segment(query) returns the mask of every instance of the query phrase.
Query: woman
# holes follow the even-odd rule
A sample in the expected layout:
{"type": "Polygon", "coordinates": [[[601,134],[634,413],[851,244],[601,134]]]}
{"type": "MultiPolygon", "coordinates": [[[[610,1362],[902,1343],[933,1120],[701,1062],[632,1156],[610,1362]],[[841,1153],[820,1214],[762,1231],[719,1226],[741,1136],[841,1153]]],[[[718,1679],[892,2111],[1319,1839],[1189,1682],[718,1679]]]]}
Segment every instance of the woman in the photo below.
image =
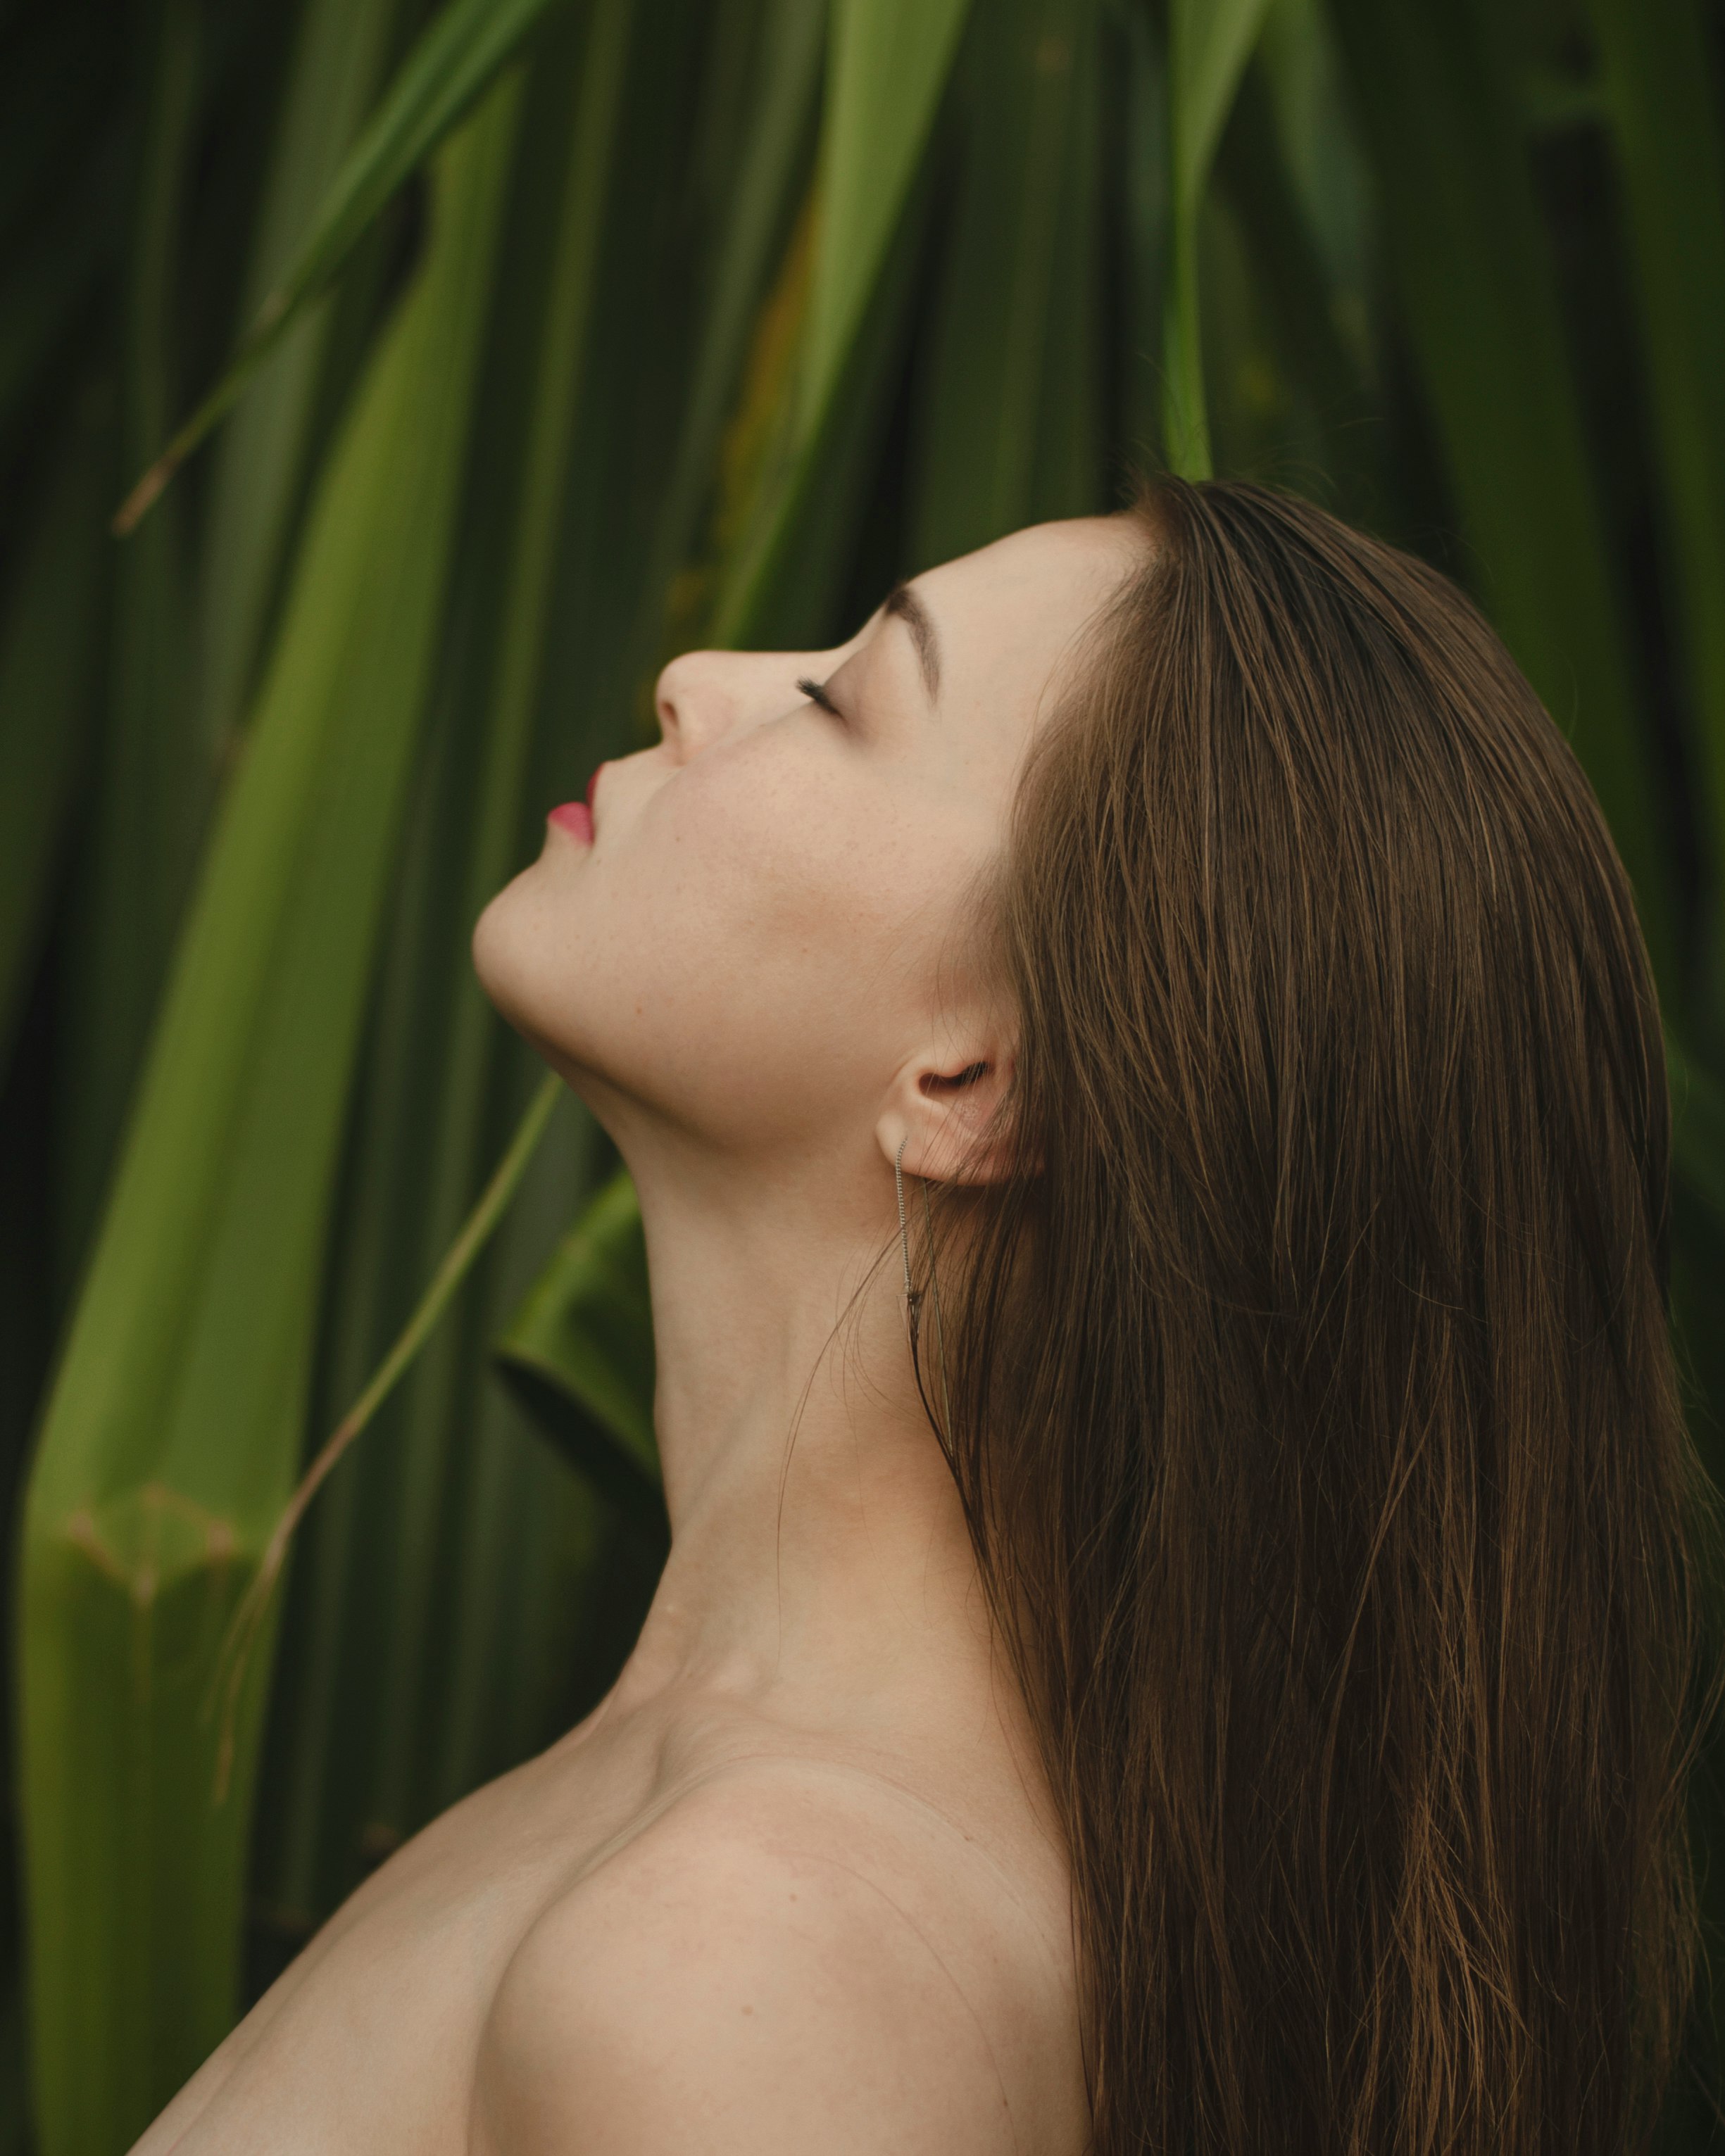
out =
{"type": "Polygon", "coordinates": [[[1248,486],[1164,485],[1130,514],[1029,530],[901,587],[852,642],[826,654],[690,654],[661,678],[659,746],[607,767],[478,925],[475,957],[487,992],[612,1132],[638,1183],[651,1260],[672,1557],[639,1645],[603,1707],[548,1753],[465,1801],[390,1860],[343,1907],[139,2146],[149,2156],[244,2149],[487,2156],[1074,2156],[1142,2151],[1574,2156],[1640,2148],[1671,2064],[1691,1979],[1696,1919],[1681,1823],[1701,1484],[1680,1417],[1663,1309],[1666,1107],[1658,1019],[1625,880],[1575,762],[1490,630],[1441,577],[1301,503],[1248,486]]]}

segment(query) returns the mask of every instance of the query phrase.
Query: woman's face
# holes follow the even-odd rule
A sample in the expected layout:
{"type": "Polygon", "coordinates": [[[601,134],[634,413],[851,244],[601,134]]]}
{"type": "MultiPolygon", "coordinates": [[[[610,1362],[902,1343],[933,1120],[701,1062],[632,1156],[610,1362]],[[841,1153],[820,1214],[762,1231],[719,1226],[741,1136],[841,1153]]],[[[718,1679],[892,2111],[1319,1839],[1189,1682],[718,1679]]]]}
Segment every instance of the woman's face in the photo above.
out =
{"type": "Polygon", "coordinates": [[[553,812],[541,856],[491,902],[475,931],[475,964],[492,1001],[620,1136],[645,1114],[718,1145],[801,1150],[872,1132],[892,1091],[917,1064],[953,1074],[1001,1051],[979,984],[967,980],[960,937],[970,889],[1002,846],[1017,776],[1097,610],[1141,559],[1143,540],[1126,520],[1082,519],[1033,527],[918,577],[837,650],[800,653],[693,652],[668,665],[657,684],[660,743],[600,767],[590,790],[590,826],[579,803],[553,812]]]}

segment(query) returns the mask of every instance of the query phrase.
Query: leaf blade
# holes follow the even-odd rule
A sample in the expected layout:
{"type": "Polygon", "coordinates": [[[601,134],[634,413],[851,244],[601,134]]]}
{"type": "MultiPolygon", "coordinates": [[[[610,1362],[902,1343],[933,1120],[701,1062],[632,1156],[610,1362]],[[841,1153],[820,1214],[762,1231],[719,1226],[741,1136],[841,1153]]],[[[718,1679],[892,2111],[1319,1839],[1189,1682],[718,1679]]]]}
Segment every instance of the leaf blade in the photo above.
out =
{"type": "Polygon", "coordinates": [[[260,1656],[242,1702],[238,1784],[229,1806],[210,1813],[214,1727],[203,1715],[214,1647],[259,1553],[259,1527],[290,1487],[297,1457],[327,1198],[405,757],[421,708],[465,439],[466,403],[512,135],[513,97],[503,94],[448,149],[433,247],[372,372],[326,479],[246,760],[225,803],[177,964],[122,1167],[53,1390],[26,1501],[23,1572],[23,1777],[37,2097],[46,2150],[124,2146],[223,2034],[232,2010],[249,1806],[267,1657],[260,1656]]]}
{"type": "MultiPolygon", "coordinates": [[[[868,392],[857,394],[859,374],[873,377],[893,336],[902,300],[905,229],[938,105],[954,61],[970,0],[834,0],[825,110],[811,218],[801,229],[813,248],[806,285],[796,295],[801,311],[793,378],[780,436],[766,460],[768,480],[736,550],[714,612],[713,639],[729,644],[754,633],[767,615],[814,472],[845,430],[844,396],[859,408],[868,403],[868,392]]],[[[867,431],[858,409],[851,434],[867,431]]]]}
{"type": "Polygon", "coordinates": [[[1212,454],[1202,374],[1201,295],[1198,270],[1199,221],[1209,174],[1224,121],[1263,22],[1268,0],[1171,0],[1169,38],[1170,155],[1171,162],[1169,277],[1164,328],[1164,443],[1170,465],[1178,476],[1197,480],[1212,475],[1212,454]]]}
{"type": "MultiPolygon", "coordinates": [[[[1629,211],[1631,264],[1640,293],[1641,337],[1674,564],[1698,749],[1707,788],[1712,875],[1725,864],[1725,122],[1715,84],[1717,67],[1701,13],[1690,0],[1592,0],[1604,63],[1606,100],[1629,211]]],[[[1725,1008],[1725,987],[1712,981],[1707,991],[1725,1008]]]]}
{"type": "Polygon", "coordinates": [[[452,0],[422,34],[333,180],[313,224],[265,299],[227,370],[116,512],[113,530],[121,536],[133,531],[183,461],[230,409],[306,305],[329,286],[348,255],[383,206],[478,100],[555,0],[452,0]]]}
{"type": "Polygon", "coordinates": [[[1573,746],[1599,796],[1635,887],[1655,973],[1668,996],[1677,993],[1671,900],[1623,610],[1561,317],[1549,243],[1539,219],[1498,24],[1480,0],[1330,0],[1381,194],[1396,275],[1423,381],[1488,607],[1499,631],[1573,746]]]}

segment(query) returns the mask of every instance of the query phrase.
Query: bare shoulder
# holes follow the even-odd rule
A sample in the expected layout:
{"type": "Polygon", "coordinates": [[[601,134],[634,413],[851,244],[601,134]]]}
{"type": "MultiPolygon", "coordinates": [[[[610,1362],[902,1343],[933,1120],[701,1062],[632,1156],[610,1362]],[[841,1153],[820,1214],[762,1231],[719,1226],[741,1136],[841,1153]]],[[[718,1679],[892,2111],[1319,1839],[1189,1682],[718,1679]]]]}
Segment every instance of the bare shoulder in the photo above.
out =
{"type": "Polygon", "coordinates": [[[1048,2145],[1047,2081],[1066,2082],[1058,2059],[1038,2070],[1038,2046],[1059,2047],[1058,2030],[1038,2028],[1037,1984],[1012,1963],[1027,1949],[987,1917],[984,1881],[899,1815],[890,1797],[854,1779],[785,1768],[724,1773],[687,1794],[552,1905],[525,1938],[500,1988],[486,2028],[476,2092],[475,2147],[480,2156],[657,2156],[826,2151],[832,2156],[989,2156],[1048,2145]]]}

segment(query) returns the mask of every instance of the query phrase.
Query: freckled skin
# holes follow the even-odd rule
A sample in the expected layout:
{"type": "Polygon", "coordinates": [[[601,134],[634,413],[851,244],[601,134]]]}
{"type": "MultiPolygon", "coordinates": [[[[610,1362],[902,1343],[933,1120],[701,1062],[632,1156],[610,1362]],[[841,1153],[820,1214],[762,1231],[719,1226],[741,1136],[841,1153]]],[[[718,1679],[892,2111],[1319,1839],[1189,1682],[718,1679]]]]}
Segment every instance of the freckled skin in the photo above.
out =
{"type": "Polygon", "coordinates": [[[991,1168],[972,1143],[1012,1070],[1012,1026],[965,957],[966,896],[998,851],[1022,762],[1099,608],[1141,558],[1130,526],[1085,519],[1021,533],[916,580],[939,649],[938,700],[904,614],[883,611],[832,653],[688,654],[660,679],[661,742],[600,773],[590,845],[560,827],[481,919],[474,955],[487,993],[600,1117],[635,1174],[648,1235],[672,1556],[641,1639],[611,1695],[551,1750],[467,1799],[399,1850],[353,1895],[140,2143],[136,2156],[537,2156],[1079,2155],[1085,2139],[1064,1856],[1022,1707],[990,1635],[962,1516],[913,1389],[893,1264],[895,1153],[910,1178],[991,1168]]]}

